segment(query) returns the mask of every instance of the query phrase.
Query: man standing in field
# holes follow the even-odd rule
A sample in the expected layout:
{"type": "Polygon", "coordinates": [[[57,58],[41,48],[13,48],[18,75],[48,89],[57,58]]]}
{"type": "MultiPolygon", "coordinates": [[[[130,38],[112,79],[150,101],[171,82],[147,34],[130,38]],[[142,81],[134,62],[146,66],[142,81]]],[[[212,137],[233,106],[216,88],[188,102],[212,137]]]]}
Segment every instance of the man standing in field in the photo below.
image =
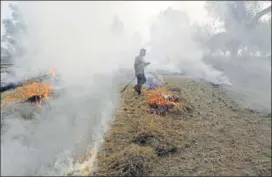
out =
{"type": "Polygon", "coordinates": [[[141,95],[141,90],[142,86],[146,81],[146,79],[144,71],[145,67],[150,64],[149,62],[145,62],[143,59],[144,55],[145,57],[146,51],[145,49],[141,49],[140,51],[140,55],[135,58],[134,66],[135,74],[135,75],[137,79],[137,85],[134,86],[134,90],[140,95],[141,95]]]}

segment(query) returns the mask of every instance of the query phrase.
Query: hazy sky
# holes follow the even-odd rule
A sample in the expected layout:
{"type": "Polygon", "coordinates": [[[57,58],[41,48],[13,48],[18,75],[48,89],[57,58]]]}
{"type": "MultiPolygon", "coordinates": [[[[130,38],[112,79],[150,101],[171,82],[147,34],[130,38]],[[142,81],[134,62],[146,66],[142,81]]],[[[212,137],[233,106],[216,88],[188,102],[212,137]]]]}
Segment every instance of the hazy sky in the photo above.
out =
{"type": "MultiPolygon", "coordinates": [[[[138,1],[105,1],[102,3],[108,7],[115,7],[121,4],[125,6],[122,11],[116,11],[112,13],[118,15],[120,19],[124,22],[124,25],[128,28],[133,26],[133,31],[142,31],[144,34],[149,28],[149,24],[153,17],[161,11],[165,9],[170,6],[174,9],[178,9],[186,12],[190,19],[192,23],[196,22],[198,23],[202,23],[209,19],[207,15],[207,11],[203,7],[206,1],[138,1]],[[131,15],[137,15],[137,21],[131,19],[131,15]],[[135,22],[138,26],[138,29],[135,29],[135,22]],[[132,14],[129,16],[126,14],[132,14]],[[134,25],[131,25],[132,22],[134,25]]],[[[8,3],[15,2],[17,1],[1,1],[1,19],[8,17],[12,14],[11,13],[8,7],[8,3]]],[[[265,7],[272,4],[270,1],[267,1],[267,3],[263,3],[264,8],[265,7]]],[[[3,31],[3,25],[1,25],[1,34],[3,31]]]]}
{"type": "MultiPolygon", "coordinates": [[[[114,11],[111,13],[118,15],[120,19],[124,22],[125,27],[130,31],[137,31],[145,33],[149,30],[149,24],[153,17],[163,10],[170,6],[174,9],[179,9],[187,13],[192,22],[196,22],[201,23],[207,16],[205,9],[203,7],[205,1],[182,1],[184,2],[174,1],[130,1],[127,2],[123,1],[122,2],[116,1],[106,1],[102,3],[105,7],[110,9],[108,10],[114,9],[114,7],[118,6],[122,3],[125,8],[122,9],[122,11],[114,11]],[[138,15],[132,22],[131,15],[138,15]],[[139,27],[135,29],[135,24],[139,27]],[[128,29],[132,26],[134,29],[128,29]],[[132,14],[129,16],[126,14],[132,14]],[[137,21],[134,20],[137,19],[137,21]]],[[[8,7],[8,3],[11,3],[11,1],[1,1],[1,18],[10,17],[11,13],[8,7]]],[[[3,25],[1,25],[1,34],[3,31],[3,25]]]]}

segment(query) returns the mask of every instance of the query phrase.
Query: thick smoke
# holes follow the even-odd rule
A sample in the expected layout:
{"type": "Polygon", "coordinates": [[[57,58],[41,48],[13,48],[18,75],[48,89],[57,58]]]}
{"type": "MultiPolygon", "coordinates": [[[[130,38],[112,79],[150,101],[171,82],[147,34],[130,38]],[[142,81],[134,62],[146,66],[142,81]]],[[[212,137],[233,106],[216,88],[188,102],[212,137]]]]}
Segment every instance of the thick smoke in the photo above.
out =
{"type": "MultiPolygon", "coordinates": [[[[2,135],[1,149],[2,153],[1,160],[2,161],[1,170],[3,175],[29,175],[37,173],[47,174],[52,169],[44,166],[51,164],[56,156],[64,150],[67,150],[79,154],[83,153],[91,142],[96,140],[106,129],[109,122],[114,116],[114,112],[119,102],[119,84],[123,78],[126,82],[125,76],[116,77],[117,69],[121,67],[132,68],[134,56],[139,52],[140,44],[129,34],[124,33],[118,37],[115,36],[115,31],[111,30],[111,25],[114,21],[114,13],[109,10],[106,3],[86,2],[20,2],[18,5],[24,17],[24,20],[28,29],[26,37],[28,46],[26,55],[16,60],[15,67],[16,76],[20,78],[29,77],[38,75],[42,71],[46,71],[50,68],[54,68],[61,77],[60,83],[58,83],[56,91],[60,93],[59,98],[51,101],[49,106],[45,106],[44,110],[41,115],[37,116],[37,120],[29,121],[24,121],[17,115],[6,117],[5,124],[8,128],[2,135]],[[88,143],[77,145],[76,143],[83,134],[95,136],[95,139],[89,136],[84,137],[88,143]],[[42,167],[42,171],[38,170],[42,167]]],[[[62,174],[58,170],[55,174],[62,174]]],[[[119,9],[112,9],[116,11],[119,9]]]]}
{"type": "Polygon", "coordinates": [[[203,60],[204,52],[197,44],[193,39],[193,32],[188,16],[183,12],[169,8],[164,11],[160,13],[157,20],[154,24],[151,29],[150,52],[147,57],[153,64],[151,69],[158,69],[165,70],[173,72],[182,72],[189,76],[202,79],[216,83],[225,84],[231,84],[227,77],[221,72],[217,70],[206,64],[203,60]]]}
{"type": "MultiPolygon", "coordinates": [[[[145,45],[141,39],[142,34],[138,32],[139,26],[138,14],[141,10],[141,6],[128,5],[128,3],[114,2],[39,2],[22,2],[18,3],[28,30],[25,43],[28,49],[26,55],[16,60],[15,67],[16,76],[20,78],[34,76],[53,67],[62,79],[55,88],[60,94],[58,98],[50,101],[41,114],[36,115],[36,119],[29,121],[22,120],[19,115],[13,115],[6,118],[5,123],[7,127],[5,131],[1,136],[1,175],[23,175],[44,174],[62,174],[64,166],[58,167],[56,172],[50,165],[54,162],[56,157],[65,150],[79,154],[83,152],[94,140],[101,139],[114,117],[115,110],[120,103],[120,84],[129,81],[133,75],[133,66],[134,58],[142,47],[147,47],[148,51],[146,59],[151,61],[150,70],[164,69],[171,72],[176,71],[184,71],[195,77],[199,77],[216,82],[229,82],[227,79],[220,81],[222,73],[205,64],[202,60],[203,51],[193,42],[186,14],[170,10],[163,11],[158,17],[158,21],[152,29],[149,43],[145,45]],[[93,135],[87,136],[86,144],[76,145],[77,140],[82,134],[93,135]],[[127,74],[119,70],[130,70],[127,74]],[[122,15],[116,15],[120,10],[122,15]]],[[[24,111],[27,109],[18,107],[24,111]]]]}

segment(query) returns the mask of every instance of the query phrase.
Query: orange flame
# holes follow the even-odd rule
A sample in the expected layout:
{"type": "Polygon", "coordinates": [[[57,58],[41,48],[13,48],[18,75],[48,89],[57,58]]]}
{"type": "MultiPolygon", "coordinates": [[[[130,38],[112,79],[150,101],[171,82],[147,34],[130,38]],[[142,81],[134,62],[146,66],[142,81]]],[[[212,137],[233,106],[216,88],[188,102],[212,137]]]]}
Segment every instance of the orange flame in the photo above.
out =
{"type": "Polygon", "coordinates": [[[20,101],[24,101],[31,97],[36,96],[40,96],[45,99],[48,99],[50,94],[51,94],[51,89],[52,89],[51,85],[46,84],[42,83],[34,82],[29,84],[16,88],[14,93],[11,93],[6,96],[3,101],[7,100],[12,101],[16,101],[14,102],[20,101]]]}
{"type": "MultiPolygon", "coordinates": [[[[38,82],[30,82],[22,86],[15,89],[15,91],[6,95],[2,101],[1,99],[1,106],[5,105],[6,103],[6,101],[13,102],[22,102],[34,96],[36,96],[40,97],[40,101],[36,101],[37,106],[41,107],[41,100],[48,99],[52,92],[52,88],[53,82],[54,81],[53,79],[51,84],[40,83],[38,82]]],[[[49,73],[52,77],[54,79],[56,75],[56,73],[54,69],[49,69],[48,71],[49,73]]]]}
{"type": "Polygon", "coordinates": [[[175,102],[170,99],[175,97],[174,94],[167,90],[167,88],[156,88],[158,89],[150,90],[144,90],[147,103],[150,105],[158,105],[156,106],[165,105],[171,105],[175,106],[179,108],[181,108],[185,105],[184,104],[183,102],[175,102]]]}

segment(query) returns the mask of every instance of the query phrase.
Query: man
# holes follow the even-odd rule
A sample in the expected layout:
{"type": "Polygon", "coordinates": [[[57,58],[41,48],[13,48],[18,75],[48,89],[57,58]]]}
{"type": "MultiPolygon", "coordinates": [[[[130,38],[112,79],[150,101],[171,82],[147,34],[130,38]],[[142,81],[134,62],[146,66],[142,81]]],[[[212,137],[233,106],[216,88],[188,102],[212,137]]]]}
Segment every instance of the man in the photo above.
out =
{"type": "Polygon", "coordinates": [[[135,74],[135,75],[137,79],[137,84],[138,85],[134,86],[134,90],[140,95],[141,95],[141,90],[142,86],[146,81],[146,79],[144,71],[145,67],[150,64],[149,62],[145,62],[143,59],[144,55],[145,57],[146,51],[145,49],[141,49],[140,51],[140,55],[135,58],[134,66],[135,74]]]}

